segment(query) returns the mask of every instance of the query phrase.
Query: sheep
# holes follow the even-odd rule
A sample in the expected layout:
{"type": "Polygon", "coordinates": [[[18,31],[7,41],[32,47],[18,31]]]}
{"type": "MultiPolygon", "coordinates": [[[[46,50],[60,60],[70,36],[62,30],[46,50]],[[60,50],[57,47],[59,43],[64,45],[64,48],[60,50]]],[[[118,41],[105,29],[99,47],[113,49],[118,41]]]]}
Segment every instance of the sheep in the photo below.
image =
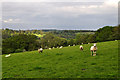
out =
{"type": "Polygon", "coordinates": [[[72,45],[75,46],[75,45],[76,44],[72,45]]]}
{"type": "Polygon", "coordinates": [[[60,47],[60,48],[61,49],[63,46],[60,47]]]}
{"type": "Polygon", "coordinates": [[[82,44],[83,44],[83,43],[82,42],[82,44]]]}
{"type": "Polygon", "coordinates": [[[51,50],[51,48],[48,49],[51,50]]]}
{"type": "Polygon", "coordinates": [[[5,55],[6,58],[11,56],[11,54],[7,54],[9,55],[5,55]]]}
{"type": "Polygon", "coordinates": [[[41,47],[40,49],[38,49],[39,54],[41,52],[42,54],[43,50],[41,47]]]}
{"type": "Polygon", "coordinates": [[[55,48],[54,46],[53,49],[55,48]]]}
{"type": "Polygon", "coordinates": [[[83,46],[81,44],[80,46],[80,50],[83,50],[83,46]]]}
{"type": "Polygon", "coordinates": [[[89,42],[88,44],[90,44],[89,42]]]}
{"type": "Polygon", "coordinates": [[[68,46],[70,46],[69,44],[68,46]]]}
{"type": "Polygon", "coordinates": [[[115,41],[117,41],[116,39],[115,41]]]}
{"type": "Polygon", "coordinates": [[[91,53],[92,56],[96,56],[97,46],[96,48],[96,43],[94,43],[93,47],[92,45],[90,49],[91,53]]]}
{"type": "Polygon", "coordinates": [[[58,46],[57,48],[59,48],[58,46]]]}

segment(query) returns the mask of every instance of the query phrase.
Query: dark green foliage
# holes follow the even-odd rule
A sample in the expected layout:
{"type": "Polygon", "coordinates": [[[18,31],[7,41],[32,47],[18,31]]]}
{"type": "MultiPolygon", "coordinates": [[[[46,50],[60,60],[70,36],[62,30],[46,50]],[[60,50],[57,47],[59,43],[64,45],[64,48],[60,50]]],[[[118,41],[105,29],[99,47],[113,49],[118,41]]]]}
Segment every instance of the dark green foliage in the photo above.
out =
{"type": "Polygon", "coordinates": [[[15,53],[22,52],[24,50],[22,49],[17,49],[16,48],[15,53]]]}
{"type": "Polygon", "coordinates": [[[66,46],[75,44],[77,45],[82,43],[86,44],[87,43],[100,42],[114,40],[119,40],[120,38],[120,25],[119,25],[114,27],[110,26],[106,26],[97,30],[96,32],[94,31],[84,30],[14,30],[8,29],[2,30],[3,43],[2,47],[3,51],[2,50],[3,54],[17,52],[19,52],[23,51],[24,48],[26,51],[30,51],[35,50],[41,47],[45,49],[54,47],[66,46]],[[46,34],[42,37],[39,37],[39,38],[34,35],[31,34],[38,34],[36,35],[42,34],[46,34]],[[95,35],[94,33],[95,32],[95,35]]]}
{"type": "Polygon", "coordinates": [[[113,33],[110,38],[111,38],[115,39],[120,40],[120,25],[116,26],[113,30],[113,33]]]}
{"type": "Polygon", "coordinates": [[[89,35],[87,34],[77,34],[76,37],[76,44],[87,43],[88,42],[88,38],[90,34],[89,35]]]}
{"type": "Polygon", "coordinates": [[[105,26],[105,27],[98,29],[96,33],[95,32],[96,37],[96,41],[102,41],[111,40],[109,38],[111,34],[112,36],[112,33],[113,27],[109,26],[105,26]]]}
{"type": "Polygon", "coordinates": [[[95,38],[96,39],[94,34],[90,34],[87,39],[87,42],[90,43],[95,42],[95,38]]]}
{"type": "Polygon", "coordinates": [[[97,42],[101,42],[115,40],[119,40],[120,38],[120,34],[119,36],[120,32],[120,25],[118,26],[113,27],[111,26],[106,26],[97,30],[95,33],[96,34],[77,34],[76,37],[76,44],[87,43],[97,42]]]}
{"type": "Polygon", "coordinates": [[[35,43],[36,41],[36,36],[32,35],[18,34],[20,35],[13,36],[9,38],[3,40],[2,48],[3,50],[2,49],[3,54],[17,52],[23,51],[23,49],[28,50],[26,51],[33,50],[34,50],[36,45],[35,43]]]}
{"type": "Polygon", "coordinates": [[[67,40],[63,38],[58,37],[54,35],[51,33],[47,33],[42,39],[41,37],[41,42],[40,43],[42,48],[45,48],[45,46],[48,46],[48,48],[52,47],[50,48],[54,47],[61,46],[66,46],[67,44],[67,40]]]}
{"type": "Polygon", "coordinates": [[[68,40],[67,44],[70,45],[71,45],[75,44],[75,40],[73,39],[69,39],[71,40],[68,40]]]}
{"type": "Polygon", "coordinates": [[[119,40],[120,38],[120,34],[119,36],[120,32],[120,26],[114,26],[116,27],[109,26],[105,26],[105,27],[98,29],[95,34],[96,38],[95,41],[97,42],[106,41],[115,40],[115,39],[119,40]]]}
{"type": "Polygon", "coordinates": [[[75,39],[76,33],[85,33],[86,35],[86,32],[89,32],[90,34],[95,32],[96,31],[88,30],[55,30],[50,32],[54,34],[57,36],[68,39],[68,40],[73,39],[75,39]]]}

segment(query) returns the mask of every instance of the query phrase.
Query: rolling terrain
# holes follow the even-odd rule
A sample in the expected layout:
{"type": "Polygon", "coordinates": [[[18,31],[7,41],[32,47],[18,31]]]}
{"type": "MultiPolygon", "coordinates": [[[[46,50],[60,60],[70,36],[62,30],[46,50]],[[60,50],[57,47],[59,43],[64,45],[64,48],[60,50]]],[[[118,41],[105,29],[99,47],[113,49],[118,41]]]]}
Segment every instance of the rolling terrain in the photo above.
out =
{"type": "Polygon", "coordinates": [[[118,41],[106,41],[108,42],[103,42],[97,43],[98,50],[97,52],[97,56],[91,56],[90,53],[90,48],[93,44],[94,43],[88,44],[83,44],[84,50],[82,51],[80,51],[79,47],[80,45],[73,46],[67,47],[63,47],[62,49],[56,48],[51,50],[47,49],[44,50],[43,53],[38,53],[38,51],[30,51],[18,53],[15,53],[11,54],[11,56],[7,58],[5,58],[5,54],[2,55],[2,77],[5,78],[118,78],[118,41]]]}

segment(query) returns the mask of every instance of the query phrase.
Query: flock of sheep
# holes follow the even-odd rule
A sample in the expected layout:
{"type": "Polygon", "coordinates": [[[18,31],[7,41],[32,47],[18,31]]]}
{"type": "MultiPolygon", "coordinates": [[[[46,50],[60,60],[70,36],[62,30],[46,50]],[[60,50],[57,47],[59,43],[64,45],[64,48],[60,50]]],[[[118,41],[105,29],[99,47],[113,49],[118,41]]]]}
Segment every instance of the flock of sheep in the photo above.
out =
{"type": "MultiPolygon", "coordinates": [[[[92,45],[90,49],[91,53],[92,56],[96,56],[97,47],[95,42],[93,46],[92,45]]],[[[43,49],[41,48],[37,50],[39,51],[37,52],[42,53],[43,51],[43,49]]],[[[83,46],[81,44],[80,46],[80,50],[83,50],[83,46]]],[[[60,46],[59,50],[60,49],[64,46],[60,46]]],[[[72,45],[75,46],[75,45],[76,44],[72,45]]],[[[48,49],[51,50],[51,48],[48,49]]],[[[89,42],[88,44],[90,44],[89,42]]],[[[69,44],[68,46],[70,46],[69,44]]],[[[82,42],[82,44],[83,44],[83,43],[82,42]]],[[[54,50],[54,47],[53,48],[54,50]]],[[[57,48],[58,48],[58,47],[57,46],[57,48]]]]}
{"type": "MultiPolygon", "coordinates": [[[[97,47],[95,42],[93,46],[92,45],[90,49],[91,53],[92,56],[96,56],[97,47]]],[[[37,52],[42,53],[43,51],[43,49],[41,48],[37,50],[39,51],[37,52]]],[[[83,51],[83,47],[84,46],[80,45],[80,50],[83,51]]],[[[9,55],[5,55],[6,58],[11,56],[11,54],[7,54],[9,55]]],[[[60,49],[64,47],[62,46],[58,47],[56,47],[60,49]]],[[[49,48],[50,51],[52,48],[49,48]]],[[[76,44],[72,45],[75,46],[75,45],[76,44]]],[[[70,46],[69,44],[68,47],[70,46]]],[[[117,41],[116,39],[115,41],[117,41]]],[[[89,42],[88,44],[90,44],[89,42]]],[[[82,44],[83,44],[83,43],[82,42],[82,44]]],[[[53,48],[54,50],[54,47],[53,48]]]]}
{"type": "MultiPolygon", "coordinates": [[[[92,56],[96,56],[97,47],[95,42],[93,46],[92,45],[90,49],[91,53],[92,56]]],[[[39,51],[37,52],[42,53],[43,52],[43,48],[41,48],[37,50],[39,51]]],[[[80,47],[79,47],[82,52],[83,50],[83,46],[81,44],[80,47]]],[[[7,54],[9,55],[5,55],[6,58],[11,56],[11,54],[7,54]]],[[[64,47],[62,46],[58,47],[56,47],[60,49],[64,47]]],[[[53,48],[48,48],[50,50],[53,48]]],[[[75,45],[76,44],[72,45],[75,46],[75,45]]],[[[70,47],[70,45],[67,46],[70,47]]],[[[55,48],[54,46],[53,49],[55,48]]],[[[115,41],[117,41],[116,39],[115,41]]],[[[88,44],[90,44],[89,42],[88,44]]],[[[82,44],[83,44],[83,43],[82,42],[82,44]]]]}
{"type": "MultiPolygon", "coordinates": [[[[96,56],[97,47],[95,42],[93,46],[92,45],[90,49],[91,53],[92,56],[96,56]]],[[[42,53],[43,52],[43,48],[41,48],[37,50],[39,51],[37,52],[42,53]]],[[[83,46],[81,45],[80,45],[80,50],[84,51],[83,50],[83,46]]],[[[6,57],[10,57],[12,55],[10,54],[6,55],[4,56],[6,57]]],[[[58,47],[56,47],[60,49],[64,47],[62,46],[58,47]]],[[[49,48],[50,51],[52,48],[49,48]]],[[[72,45],[75,46],[75,45],[76,44],[72,45]]],[[[89,42],[88,44],[90,44],[89,42]]],[[[70,46],[69,44],[68,46],[70,46]]],[[[82,44],[83,44],[83,43],[82,42],[82,44]]],[[[53,48],[54,50],[54,47],[53,48]]]]}

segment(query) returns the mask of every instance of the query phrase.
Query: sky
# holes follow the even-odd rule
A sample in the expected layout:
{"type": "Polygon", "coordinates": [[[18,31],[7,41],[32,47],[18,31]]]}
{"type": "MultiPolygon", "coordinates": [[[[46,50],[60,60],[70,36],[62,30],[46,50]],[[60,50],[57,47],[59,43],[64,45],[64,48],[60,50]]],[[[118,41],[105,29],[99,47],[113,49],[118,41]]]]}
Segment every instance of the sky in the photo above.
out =
{"type": "Polygon", "coordinates": [[[0,17],[0,19],[2,23],[2,28],[19,29],[27,30],[36,29],[49,29],[68,30],[96,30],[105,26],[116,26],[118,23],[118,0],[100,0],[102,1],[94,0],[89,1],[87,0],[83,1],[79,0],[62,0],[61,2],[57,0],[43,0],[31,0],[27,1],[21,0],[13,0],[15,1],[9,0],[4,0],[2,3],[1,7],[2,9],[2,17],[0,17]]]}

